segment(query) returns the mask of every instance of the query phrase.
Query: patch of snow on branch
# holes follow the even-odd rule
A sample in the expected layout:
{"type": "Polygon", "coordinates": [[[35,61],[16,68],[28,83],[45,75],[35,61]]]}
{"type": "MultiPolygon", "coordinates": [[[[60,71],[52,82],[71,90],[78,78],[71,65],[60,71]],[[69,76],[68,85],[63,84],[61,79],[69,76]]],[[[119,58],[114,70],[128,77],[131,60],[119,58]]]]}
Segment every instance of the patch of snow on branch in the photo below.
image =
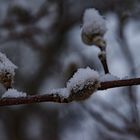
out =
{"type": "Polygon", "coordinates": [[[8,89],[2,96],[2,98],[12,98],[25,97],[27,96],[26,93],[17,91],[16,89],[8,89]]]}
{"type": "Polygon", "coordinates": [[[69,95],[69,90],[68,92],[67,88],[61,88],[59,89],[53,89],[48,91],[49,94],[57,94],[65,98],[67,98],[69,95]]]}
{"type": "Polygon", "coordinates": [[[76,92],[83,89],[85,85],[88,85],[95,82],[99,81],[99,76],[97,71],[95,71],[92,69],[88,67],[84,69],[85,68],[82,68],[78,69],[78,70],[68,82],[66,87],[68,87],[66,88],[70,91],[74,90],[72,91],[76,92]]]}
{"type": "Polygon", "coordinates": [[[0,73],[1,73],[5,72],[3,73],[7,72],[11,74],[13,77],[15,74],[15,72],[14,72],[17,67],[17,66],[12,63],[6,56],[6,55],[0,52],[0,73]]]}
{"type": "Polygon", "coordinates": [[[106,75],[100,76],[99,80],[101,81],[99,82],[104,82],[111,81],[120,80],[120,78],[116,76],[109,74],[104,74],[106,75]]]}

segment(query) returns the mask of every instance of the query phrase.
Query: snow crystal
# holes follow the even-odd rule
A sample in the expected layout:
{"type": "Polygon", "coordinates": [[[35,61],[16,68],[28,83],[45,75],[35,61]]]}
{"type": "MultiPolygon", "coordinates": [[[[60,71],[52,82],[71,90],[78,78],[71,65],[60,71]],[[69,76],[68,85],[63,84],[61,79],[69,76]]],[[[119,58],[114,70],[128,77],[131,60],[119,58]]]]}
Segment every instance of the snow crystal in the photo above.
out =
{"type": "Polygon", "coordinates": [[[133,77],[127,76],[126,76],[121,79],[129,79],[133,77]]]}
{"type": "Polygon", "coordinates": [[[63,97],[66,98],[69,96],[69,90],[68,92],[67,88],[61,88],[59,89],[53,89],[48,91],[49,94],[58,94],[63,97]]]}
{"type": "Polygon", "coordinates": [[[106,74],[102,76],[101,75],[99,79],[101,83],[102,82],[111,81],[120,80],[120,78],[116,76],[110,74],[106,74]]]}
{"type": "Polygon", "coordinates": [[[17,91],[16,89],[8,89],[2,96],[2,98],[12,98],[25,97],[27,96],[26,93],[17,91]]]}
{"type": "Polygon", "coordinates": [[[93,34],[98,35],[96,34],[103,36],[105,33],[107,29],[106,26],[104,18],[101,16],[97,10],[93,8],[90,8],[86,10],[85,11],[83,18],[83,21],[82,32],[88,35],[88,34],[95,35],[93,34]]]}
{"type": "Polygon", "coordinates": [[[15,72],[13,71],[18,67],[12,63],[6,56],[6,55],[0,52],[0,71],[1,73],[6,72],[7,72],[14,76],[15,72]]]}
{"type": "Polygon", "coordinates": [[[73,91],[71,90],[75,91],[75,92],[83,89],[85,85],[87,85],[96,81],[98,81],[99,77],[98,72],[95,71],[88,67],[84,69],[85,68],[82,68],[78,69],[78,70],[68,82],[67,84],[67,88],[69,91],[73,91]]]}
{"type": "Polygon", "coordinates": [[[131,75],[127,76],[125,76],[121,78],[123,80],[137,78],[135,76],[131,75]]]}

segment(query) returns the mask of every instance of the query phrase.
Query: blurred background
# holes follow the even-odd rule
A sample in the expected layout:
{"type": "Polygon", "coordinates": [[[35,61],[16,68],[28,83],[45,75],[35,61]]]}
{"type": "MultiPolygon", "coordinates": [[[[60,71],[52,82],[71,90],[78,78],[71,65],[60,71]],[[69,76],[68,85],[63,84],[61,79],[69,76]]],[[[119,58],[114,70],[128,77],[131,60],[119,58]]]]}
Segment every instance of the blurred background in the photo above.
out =
{"type": "MultiPolygon", "coordinates": [[[[11,61],[18,66],[15,77],[14,88],[26,92],[30,95],[39,94],[44,94],[47,90],[55,88],[60,88],[65,86],[67,81],[78,68],[83,68],[88,66],[96,70],[101,74],[103,74],[103,69],[98,57],[99,50],[95,46],[89,47],[83,44],[81,40],[81,34],[82,17],[83,13],[86,8],[96,8],[105,17],[108,30],[105,36],[107,43],[107,57],[109,68],[111,73],[121,78],[138,77],[140,76],[140,47],[140,0],[11,0],[0,0],[0,51],[6,54],[11,61]]],[[[82,102],[75,102],[68,104],[44,103],[39,104],[25,105],[6,107],[0,107],[0,140],[72,140],[102,140],[136,140],[140,139],[140,93],[139,95],[140,90],[139,86],[132,86],[134,87],[117,88],[104,91],[98,91],[87,100],[82,102]]],[[[0,95],[3,94],[2,89],[0,95]]]]}

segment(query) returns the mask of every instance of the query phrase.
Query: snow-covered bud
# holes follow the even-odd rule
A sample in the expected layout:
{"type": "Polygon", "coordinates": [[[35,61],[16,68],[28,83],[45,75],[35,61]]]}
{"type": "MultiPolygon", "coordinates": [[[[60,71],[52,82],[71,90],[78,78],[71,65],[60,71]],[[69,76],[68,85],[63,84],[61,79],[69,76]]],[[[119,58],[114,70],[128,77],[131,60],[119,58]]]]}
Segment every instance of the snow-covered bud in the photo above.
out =
{"type": "Polygon", "coordinates": [[[97,90],[100,86],[99,77],[98,72],[97,72],[93,70],[88,67],[84,69],[82,68],[78,69],[78,70],[68,82],[67,85],[67,89],[68,89],[70,94],[68,98],[70,99],[68,100],[76,100],[78,101],[86,99],[97,90]]]}
{"type": "Polygon", "coordinates": [[[85,44],[90,45],[96,45],[100,47],[101,46],[105,46],[105,42],[103,38],[103,37],[107,30],[104,18],[100,15],[98,11],[93,8],[92,8],[85,10],[85,12],[83,18],[83,23],[81,35],[82,40],[85,44]]]}
{"type": "Polygon", "coordinates": [[[14,78],[15,73],[15,69],[18,67],[12,63],[6,56],[6,55],[0,52],[0,83],[2,83],[6,88],[10,88],[14,78]]]}

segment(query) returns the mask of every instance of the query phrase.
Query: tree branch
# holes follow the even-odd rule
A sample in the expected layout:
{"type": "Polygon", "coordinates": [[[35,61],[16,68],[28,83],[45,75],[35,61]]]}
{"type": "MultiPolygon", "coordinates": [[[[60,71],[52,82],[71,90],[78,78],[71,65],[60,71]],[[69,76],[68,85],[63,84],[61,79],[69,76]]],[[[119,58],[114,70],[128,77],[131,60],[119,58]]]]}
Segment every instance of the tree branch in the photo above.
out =
{"type": "Polygon", "coordinates": [[[133,78],[129,79],[125,79],[113,81],[101,82],[101,87],[97,90],[103,90],[113,88],[122,87],[127,86],[140,85],[140,78],[133,78]]]}
{"type": "MultiPolygon", "coordinates": [[[[31,96],[16,98],[1,98],[0,101],[0,106],[16,105],[23,104],[28,104],[44,102],[48,102],[63,103],[69,103],[76,100],[73,99],[72,101],[68,96],[67,98],[62,96],[62,95],[58,93],[56,94],[52,94],[36,95],[31,96]]],[[[99,90],[103,90],[113,88],[127,86],[140,85],[140,78],[131,78],[133,79],[129,79],[113,81],[101,82],[101,87],[97,89],[99,90]]],[[[84,90],[86,89],[82,88],[84,89],[83,90],[77,92],[79,92],[78,94],[84,90]]],[[[88,90],[87,88],[86,90],[88,90]]]]}

